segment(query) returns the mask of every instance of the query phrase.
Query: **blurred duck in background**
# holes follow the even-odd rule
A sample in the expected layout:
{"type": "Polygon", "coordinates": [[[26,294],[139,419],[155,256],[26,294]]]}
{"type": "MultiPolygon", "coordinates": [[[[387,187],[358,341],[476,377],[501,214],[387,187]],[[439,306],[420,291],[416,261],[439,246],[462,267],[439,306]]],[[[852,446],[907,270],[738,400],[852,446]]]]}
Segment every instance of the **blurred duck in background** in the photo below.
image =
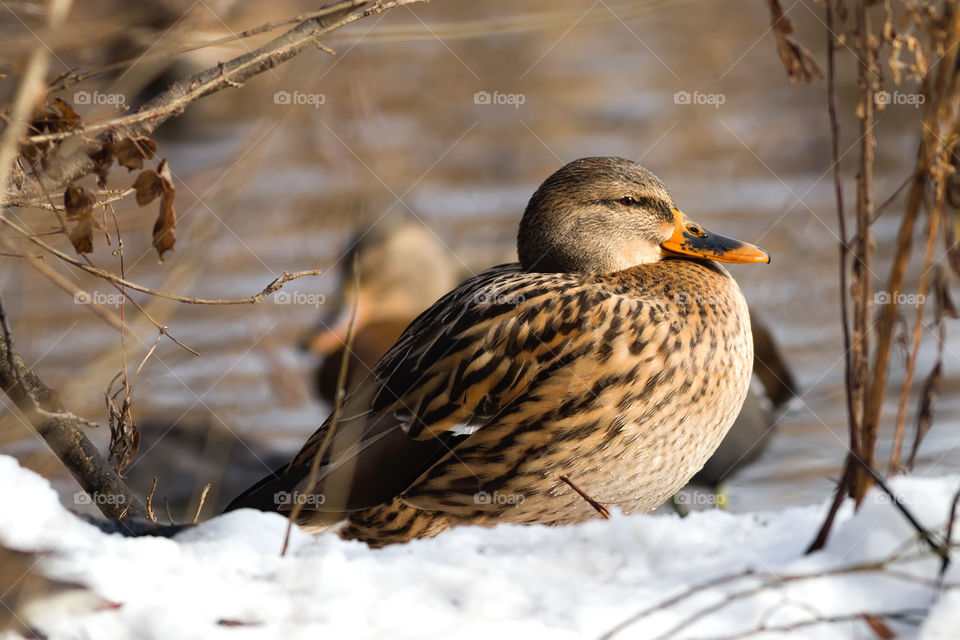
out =
{"type": "MultiPolygon", "coordinates": [[[[396,341],[411,321],[470,274],[440,242],[435,234],[418,221],[399,217],[383,219],[370,229],[355,235],[338,266],[340,271],[340,301],[335,317],[310,332],[302,341],[302,348],[323,358],[316,374],[316,387],[319,397],[333,404],[353,306],[358,306],[353,345],[348,365],[346,391],[350,391],[366,377],[380,358],[396,341]],[[359,287],[355,287],[353,268],[355,261],[359,268],[359,287]]],[[[751,311],[751,321],[754,346],[754,379],[740,414],[716,452],[691,482],[719,491],[724,481],[763,452],[782,412],[797,392],[796,383],[773,338],[771,331],[751,311]]]]}
{"type": "Polygon", "coordinates": [[[344,354],[353,307],[357,308],[352,352],[348,365],[346,390],[350,390],[366,376],[380,358],[396,341],[413,319],[470,275],[442,244],[434,233],[418,221],[403,216],[383,219],[352,237],[347,250],[337,265],[340,274],[339,303],[333,317],[323,321],[302,340],[302,349],[324,357],[316,374],[316,388],[320,397],[332,404],[335,396],[340,367],[344,354]],[[355,286],[354,264],[359,271],[359,286],[355,286]]]}

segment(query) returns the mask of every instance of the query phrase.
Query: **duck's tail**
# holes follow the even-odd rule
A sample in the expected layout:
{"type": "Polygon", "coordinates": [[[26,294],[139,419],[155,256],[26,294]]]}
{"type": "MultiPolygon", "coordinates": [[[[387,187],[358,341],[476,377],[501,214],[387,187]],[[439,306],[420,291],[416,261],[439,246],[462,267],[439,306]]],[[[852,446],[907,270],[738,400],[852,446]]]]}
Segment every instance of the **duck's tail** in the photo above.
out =
{"type": "Polygon", "coordinates": [[[279,511],[284,507],[289,505],[295,487],[303,479],[304,475],[292,471],[286,464],[260,480],[233,500],[226,508],[224,512],[232,511],[237,509],[248,508],[264,511],[279,511]]]}

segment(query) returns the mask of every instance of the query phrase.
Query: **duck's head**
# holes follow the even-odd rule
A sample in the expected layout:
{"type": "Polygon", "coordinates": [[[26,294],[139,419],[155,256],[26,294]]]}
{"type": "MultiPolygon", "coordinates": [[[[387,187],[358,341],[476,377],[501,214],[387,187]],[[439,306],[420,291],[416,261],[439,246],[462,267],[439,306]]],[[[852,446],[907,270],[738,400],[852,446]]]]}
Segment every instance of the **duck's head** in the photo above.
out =
{"type": "Polygon", "coordinates": [[[355,305],[357,340],[363,336],[379,345],[383,339],[389,339],[389,347],[403,328],[420,313],[458,284],[461,275],[449,252],[440,242],[435,234],[417,220],[401,216],[386,216],[370,226],[363,226],[349,241],[349,249],[337,263],[340,270],[340,280],[333,312],[324,318],[320,328],[313,329],[300,340],[302,349],[321,355],[328,355],[344,347],[355,305]],[[359,274],[359,287],[355,286],[354,263],[359,274]]]}
{"type": "Polygon", "coordinates": [[[679,211],[659,178],[637,163],[617,157],[596,157],[577,160],[566,165],[548,178],[532,196],[521,221],[518,238],[518,253],[521,264],[526,271],[554,272],[609,273],[675,256],[687,256],[736,263],[769,262],[769,254],[755,246],[711,233],[679,211]]]}

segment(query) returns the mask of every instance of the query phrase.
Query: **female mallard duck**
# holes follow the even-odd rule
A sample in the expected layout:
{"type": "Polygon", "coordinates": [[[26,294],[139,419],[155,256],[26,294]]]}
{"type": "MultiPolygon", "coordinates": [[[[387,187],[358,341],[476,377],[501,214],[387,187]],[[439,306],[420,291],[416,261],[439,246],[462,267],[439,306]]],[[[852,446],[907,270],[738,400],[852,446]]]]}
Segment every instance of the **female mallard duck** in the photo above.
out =
{"type": "Polygon", "coordinates": [[[463,283],[418,317],[365,380],[347,398],[335,428],[329,418],[289,464],[245,492],[228,507],[282,510],[297,502],[306,505],[299,523],[317,530],[342,521],[340,536],[379,545],[431,536],[457,524],[533,523],[566,524],[597,517],[598,512],[560,476],[568,477],[584,494],[629,513],[649,511],[668,499],[706,462],[734,420],[748,390],[753,355],[747,306],[735,281],[713,260],[742,263],[770,261],[762,249],[707,232],[680,213],[660,180],[638,164],[619,158],[586,158],[568,164],[547,179],[533,195],[521,221],[518,239],[519,263],[497,266],[463,283]],[[317,484],[308,488],[310,465],[316,456],[321,461],[317,484]]]}
{"type": "Polygon", "coordinates": [[[753,374],[759,384],[760,390],[751,389],[736,420],[717,449],[692,479],[692,483],[709,486],[719,491],[722,484],[741,468],[754,461],[764,451],[786,405],[798,392],[797,384],[776,343],[770,330],[751,312],[750,317],[754,353],[753,374]]]}
{"type": "MultiPolygon", "coordinates": [[[[345,256],[341,259],[339,309],[309,333],[301,343],[304,349],[323,357],[315,378],[319,396],[330,403],[334,403],[342,360],[347,352],[345,342],[354,304],[357,309],[345,388],[349,392],[362,382],[415,318],[460,281],[456,276],[461,267],[435,234],[418,221],[400,216],[383,218],[370,228],[365,227],[350,239],[345,256]],[[355,258],[359,274],[352,272],[355,258]],[[354,286],[355,274],[360,286],[354,286]]],[[[720,485],[763,452],[786,404],[798,392],[793,376],[770,330],[751,310],[750,321],[754,351],[753,382],[739,414],[720,445],[691,482],[720,489],[720,485]]]]}

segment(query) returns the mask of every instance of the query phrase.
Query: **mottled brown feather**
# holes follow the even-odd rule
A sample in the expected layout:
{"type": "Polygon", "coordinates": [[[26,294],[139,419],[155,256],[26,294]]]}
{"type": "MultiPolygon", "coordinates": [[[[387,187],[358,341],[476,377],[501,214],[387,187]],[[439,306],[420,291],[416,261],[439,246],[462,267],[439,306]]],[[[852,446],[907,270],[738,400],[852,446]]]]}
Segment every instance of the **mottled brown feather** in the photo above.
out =
{"type": "MultiPolygon", "coordinates": [[[[461,284],[413,321],[370,374],[346,399],[342,419],[322,460],[320,481],[314,491],[324,502],[302,513],[301,525],[319,530],[342,520],[340,535],[379,545],[433,535],[455,524],[532,523],[567,524],[595,517],[599,514],[559,476],[565,475],[595,500],[630,513],[649,511],[670,497],[701,467],[726,434],[747,394],[753,355],[749,316],[742,293],[725,269],[705,259],[666,258],[629,266],[635,244],[659,242],[669,231],[660,202],[673,206],[660,181],[637,165],[617,159],[585,159],[565,181],[561,196],[582,198],[569,213],[616,226],[623,219],[624,248],[614,239],[596,251],[600,265],[628,265],[611,272],[570,266],[549,246],[564,239],[547,228],[542,234],[528,220],[546,214],[528,209],[521,230],[521,255],[529,266],[514,263],[495,267],[461,284]],[[640,214],[625,210],[605,195],[625,189],[647,204],[640,214]],[[587,180],[591,174],[582,166],[593,167],[597,184],[570,185],[569,180],[587,180]],[[525,236],[552,258],[537,261],[535,247],[523,246],[525,236]]],[[[268,508],[272,491],[302,491],[311,462],[331,431],[328,419],[286,468],[249,491],[231,506],[268,508]]],[[[558,217],[556,194],[540,194],[552,178],[534,194],[558,217]]],[[[590,230],[580,244],[598,237],[590,230]]]]}

